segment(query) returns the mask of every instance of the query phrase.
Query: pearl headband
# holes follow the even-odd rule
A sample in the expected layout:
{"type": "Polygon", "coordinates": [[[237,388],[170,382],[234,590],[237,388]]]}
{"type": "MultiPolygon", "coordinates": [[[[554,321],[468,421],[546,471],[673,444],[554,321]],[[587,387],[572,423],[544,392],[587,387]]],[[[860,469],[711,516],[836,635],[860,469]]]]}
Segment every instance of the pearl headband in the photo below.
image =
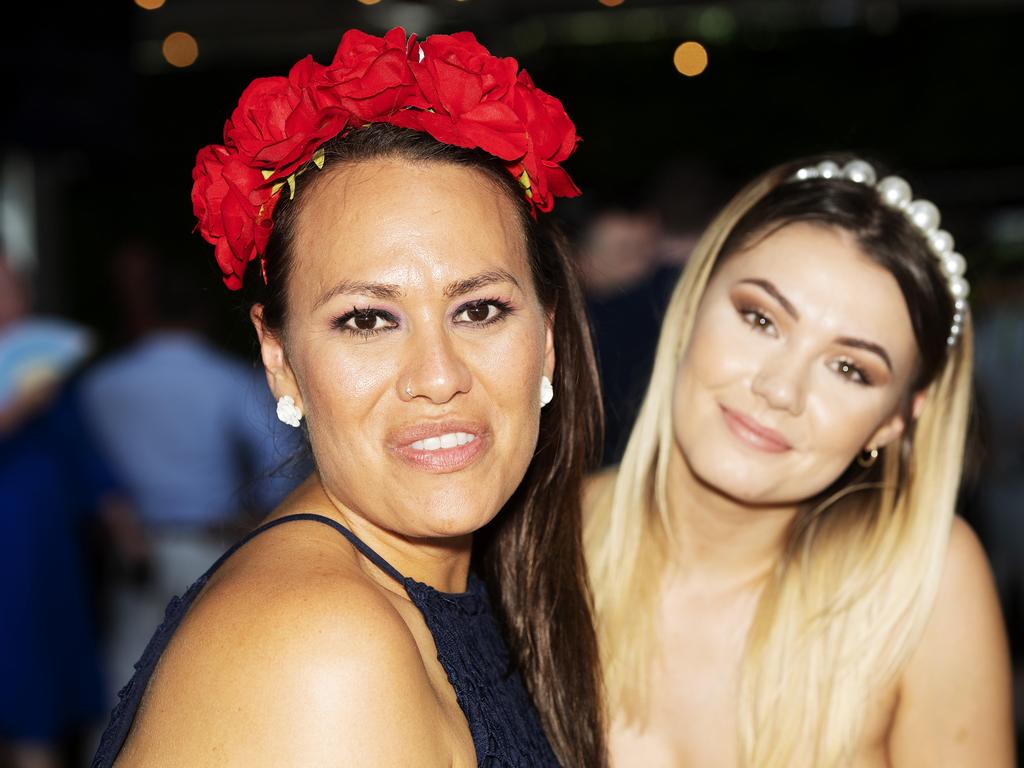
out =
{"type": "Polygon", "coordinates": [[[911,188],[906,180],[897,176],[888,176],[876,182],[876,172],[870,164],[862,160],[854,159],[841,166],[833,161],[827,160],[800,169],[791,178],[792,182],[813,179],[843,179],[874,187],[886,205],[902,211],[927,240],[930,249],[938,261],[954,303],[955,312],[947,341],[948,346],[954,346],[961,332],[970,286],[964,277],[966,269],[966,259],[953,249],[954,243],[952,236],[945,230],[939,229],[940,215],[936,206],[926,199],[913,199],[911,188]]]}

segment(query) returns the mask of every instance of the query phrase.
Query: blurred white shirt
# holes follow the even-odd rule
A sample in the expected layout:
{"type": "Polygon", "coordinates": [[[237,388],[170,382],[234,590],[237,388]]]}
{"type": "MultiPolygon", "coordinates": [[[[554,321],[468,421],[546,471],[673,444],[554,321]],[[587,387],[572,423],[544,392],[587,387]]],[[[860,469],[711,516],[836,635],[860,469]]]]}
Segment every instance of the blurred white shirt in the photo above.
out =
{"type": "Polygon", "coordinates": [[[275,405],[263,374],[218,351],[196,335],[185,332],[159,332],[92,368],[83,382],[83,400],[88,417],[116,472],[133,496],[144,525],[153,529],[207,527],[235,519],[240,512],[264,513],[270,510],[300,479],[273,473],[299,447],[298,432],[276,421],[275,405]]]}

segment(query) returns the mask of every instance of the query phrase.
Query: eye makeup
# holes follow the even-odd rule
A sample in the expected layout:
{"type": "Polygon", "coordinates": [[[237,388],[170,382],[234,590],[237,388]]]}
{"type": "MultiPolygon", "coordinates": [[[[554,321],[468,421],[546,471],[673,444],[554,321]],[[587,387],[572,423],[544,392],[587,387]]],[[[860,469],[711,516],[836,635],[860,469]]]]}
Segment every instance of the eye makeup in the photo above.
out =
{"type": "MultiPolygon", "coordinates": [[[[397,328],[401,325],[398,318],[393,312],[379,308],[353,306],[351,310],[331,320],[331,328],[359,338],[366,339],[397,328]]],[[[460,304],[452,314],[452,322],[458,326],[483,327],[490,326],[505,320],[516,311],[509,300],[494,297],[473,300],[460,304]]]]}
{"type": "Polygon", "coordinates": [[[505,320],[515,311],[510,301],[494,297],[474,300],[464,303],[457,308],[453,315],[453,321],[460,325],[471,325],[479,327],[489,326],[505,320]],[[462,320],[458,319],[465,314],[466,319],[462,320]]]}

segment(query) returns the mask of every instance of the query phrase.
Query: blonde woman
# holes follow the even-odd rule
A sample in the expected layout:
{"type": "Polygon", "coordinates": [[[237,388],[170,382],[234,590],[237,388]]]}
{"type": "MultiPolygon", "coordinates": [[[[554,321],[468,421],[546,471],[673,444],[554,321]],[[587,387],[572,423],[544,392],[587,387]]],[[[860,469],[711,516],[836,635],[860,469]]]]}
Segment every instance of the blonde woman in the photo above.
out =
{"type": "Polygon", "coordinates": [[[970,400],[972,339],[963,262],[931,202],[913,199],[908,182],[895,176],[879,180],[870,164],[847,156],[784,164],[756,179],[725,208],[700,241],[674,293],[665,318],[651,384],[619,470],[594,479],[588,493],[587,547],[609,700],[613,765],[771,768],[1012,766],[1013,756],[1008,654],[1001,617],[984,554],[972,532],[954,515],[970,400]]]}

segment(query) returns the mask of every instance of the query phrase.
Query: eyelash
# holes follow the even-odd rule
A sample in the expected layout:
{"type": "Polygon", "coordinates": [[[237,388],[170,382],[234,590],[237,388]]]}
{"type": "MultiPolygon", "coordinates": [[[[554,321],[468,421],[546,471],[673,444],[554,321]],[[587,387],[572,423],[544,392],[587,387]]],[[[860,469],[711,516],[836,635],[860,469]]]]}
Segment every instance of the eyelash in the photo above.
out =
{"type": "MultiPolygon", "coordinates": [[[[842,377],[853,383],[863,386],[872,386],[872,381],[868,375],[851,360],[840,358],[830,365],[831,369],[842,377]]],[[[774,330],[775,326],[763,310],[752,307],[741,307],[740,312],[741,316],[753,331],[768,333],[769,329],[774,330]]]]}
{"type": "Polygon", "coordinates": [[[773,322],[769,318],[764,310],[753,307],[741,307],[739,311],[742,318],[750,327],[754,331],[767,333],[771,329],[776,329],[773,322]]]}
{"type": "Polygon", "coordinates": [[[850,360],[841,358],[836,360],[833,369],[837,373],[851,382],[863,386],[869,386],[873,383],[865,372],[850,360]],[[844,372],[844,367],[849,372],[844,372]]]}
{"type": "MultiPolygon", "coordinates": [[[[397,318],[389,312],[369,307],[359,308],[354,306],[352,310],[336,318],[332,322],[333,328],[364,339],[372,337],[380,333],[395,329],[398,324],[397,318]],[[348,325],[349,321],[356,319],[369,319],[374,318],[383,320],[392,325],[368,329],[360,329],[348,325]]],[[[504,320],[512,311],[511,305],[502,299],[493,298],[470,301],[462,305],[453,313],[456,317],[472,309],[487,306],[493,306],[498,309],[498,314],[481,321],[463,321],[459,323],[480,327],[488,326],[504,320]]]]}

